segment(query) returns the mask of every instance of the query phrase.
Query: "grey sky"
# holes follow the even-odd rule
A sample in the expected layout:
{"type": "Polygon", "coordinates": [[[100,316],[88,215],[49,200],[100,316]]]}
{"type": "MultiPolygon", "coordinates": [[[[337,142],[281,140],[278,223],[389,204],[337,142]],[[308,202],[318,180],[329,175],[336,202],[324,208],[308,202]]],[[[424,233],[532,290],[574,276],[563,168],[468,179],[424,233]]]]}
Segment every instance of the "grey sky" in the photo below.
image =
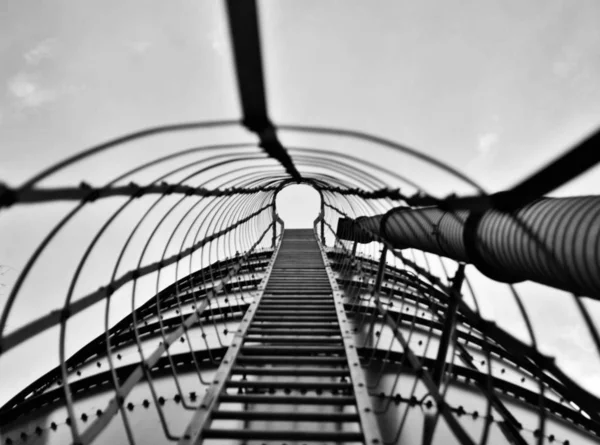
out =
{"type": "MultiPolygon", "coordinates": [[[[401,142],[439,158],[473,177],[491,192],[507,187],[543,165],[600,124],[600,3],[595,0],[395,1],[365,2],[345,1],[273,1],[260,3],[269,106],[275,123],[313,124],[362,130],[401,142]]],[[[196,120],[236,119],[240,114],[228,34],[221,1],[151,1],[143,0],[90,2],[5,1],[0,12],[0,180],[16,186],[40,169],[83,148],[121,134],[153,125],[196,120]]],[[[223,142],[253,140],[243,130],[165,137],[129,147],[117,157],[108,154],[53,178],[48,183],[76,184],[85,178],[93,183],[116,175],[142,158],[203,141],[223,142]]],[[[63,204],[16,210],[0,215],[0,263],[20,270],[38,240],[69,206],[63,204]]],[[[281,140],[296,146],[313,145],[347,151],[399,171],[444,196],[459,186],[400,155],[341,140],[284,133],[281,140]]],[[[36,316],[62,303],[61,279],[53,278],[64,266],[49,257],[39,276],[45,290],[44,301],[36,305],[37,287],[21,312],[36,316]]],[[[600,171],[599,167],[561,190],[563,194],[598,194],[600,171]]],[[[566,309],[550,310],[547,302],[560,299],[547,296],[529,303],[536,314],[546,308],[548,318],[556,318],[566,309]]],[[[47,368],[42,362],[20,375],[10,375],[18,387],[47,368]]],[[[80,225],[85,228],[104,210],[100,204],[80,225]]],[[[69,241],[75,246],[85,238],[81,233],[69,241]]],[[[500,304],[495,311],[500,318],[508,309],[500,304]]],[[[580,366],[580,357],[569,360],[580,366]]],[[[0,374],[7,370],[0,360],[0,374]]],[[[297,204],[307,197],[296,195],[297,204]]]]}

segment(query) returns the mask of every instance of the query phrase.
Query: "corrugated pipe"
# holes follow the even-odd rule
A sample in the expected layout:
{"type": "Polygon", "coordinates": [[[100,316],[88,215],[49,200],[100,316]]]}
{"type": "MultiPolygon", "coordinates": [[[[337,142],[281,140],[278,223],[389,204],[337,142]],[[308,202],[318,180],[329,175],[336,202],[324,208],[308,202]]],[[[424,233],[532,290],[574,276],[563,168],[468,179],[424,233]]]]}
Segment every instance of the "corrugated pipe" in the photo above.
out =
{"type": "Polygon", "coordinates": [[[485,275],[498,281],[513,283],[529,280],[571,292],[578,295],[600,298],[600,196],[586,196],[569,198],[542,198],[509,213],[497,210],[488,210],[484,212],[464,211],[445,211],[438,208],[424,208],[420,209],[396,208],[383,215],[356,218],[356,220],[342,219],[338,222],[337,234],[340,238],[365,243],[376,240],[374,235],[380,236],[390,242],[397,249],[414,248],[474,265],[485,275]]]}

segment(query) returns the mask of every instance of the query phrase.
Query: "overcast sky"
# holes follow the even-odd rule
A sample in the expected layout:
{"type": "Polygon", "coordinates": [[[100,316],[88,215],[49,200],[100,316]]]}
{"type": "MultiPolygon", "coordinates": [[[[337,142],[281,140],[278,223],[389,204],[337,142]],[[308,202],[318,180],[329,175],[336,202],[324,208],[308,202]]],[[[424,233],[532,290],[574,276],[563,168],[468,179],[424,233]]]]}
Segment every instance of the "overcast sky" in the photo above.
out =
{"type": "MultiPolygon", "coordinates": [[[[406,144],[438,158],[472,176],[489,191],[504,189],[538,168],[600,125],[600,3],[596,0],[516,0],[378,1],[261,1],[261,27],[270,113],[275,123],[309,124],[362,130],[406,144]]],[[[16,186],[50,163],[106,139],[149,126],[184,121],[236,119],[241,116],[222,1],[96,1],[5,1],[0,12],[0,180],[16,186]]],[[[76,184],[83,180],[104,180],[139,162],[140,158],[202,141],[216,142],[250,140],[242,129],[157,139],[65,172],[47,183],[76,184]]],[[[0,212],[0,263],[13,268],[2,276],[7,286],[53,222],[69,207],[59,206],[0,212]]],[[[455,191],[455,185],[400,156],[344,140],[285,133],[280,136],[288,145],[324,147],[347,151],[400,172],[442,195],[455,191]]],[[[33,317],[62,303],[64,295],[50,272],[43,273],[44,303],[37,307],[38,289],[30,288],[31,301],[21,310],[33,317]]],[[[562,189],[558,194],[598,194],[600,171],[598,167],[562,189]]],[[[304,202],[310,194],[297,192],[287,225],[299,225],[296,219],[307,214],[304,202]]],[[[549,311],[544,317],[559,319],[565,309],[549,310],[547,300],[539,300],[537,307],[549,311]]],[[[45,368],[42,364],[25,376],[11,374],[17,387],[45,368]]],[[[579,338],[579,319],[574,318],[570,335],[579,338]]],[[[55,253],[46,259],[59,271],[55,253]]],[[[571,359],[572,369],[579,367],[580,359],[571,359]]],[[[0,374],[8,367],[0,360],[0,374]]],[[[596,359],[593,370],[599,376],[596,359]]],[[[12,319],[13,327],[22,319],[12,319]]]]}

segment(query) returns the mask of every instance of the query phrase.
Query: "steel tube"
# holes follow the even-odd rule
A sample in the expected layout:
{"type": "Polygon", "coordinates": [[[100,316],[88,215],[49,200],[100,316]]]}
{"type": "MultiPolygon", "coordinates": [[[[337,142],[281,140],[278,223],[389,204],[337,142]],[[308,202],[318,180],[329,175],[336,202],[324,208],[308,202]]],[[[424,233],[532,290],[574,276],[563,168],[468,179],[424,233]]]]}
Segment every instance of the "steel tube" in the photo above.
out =
{"type": "Polygon", "coordinates": [[[380,236],[397,249],[414,248],[474,265],[480,272],[497,281],[513,283],[529,280],[571,292],[577,295],[600,298],[600,196],[585,196],[568,198],[542,198],[509,213],[494,209],[479,213],[471,211],[447,211],[437,208],[412,209],[403,207],[393,209],[386,214],[369,217],[360,217],[355,220],[341,219],[336,232],[340,238],[365,243],[374,241],[380,236]]]}

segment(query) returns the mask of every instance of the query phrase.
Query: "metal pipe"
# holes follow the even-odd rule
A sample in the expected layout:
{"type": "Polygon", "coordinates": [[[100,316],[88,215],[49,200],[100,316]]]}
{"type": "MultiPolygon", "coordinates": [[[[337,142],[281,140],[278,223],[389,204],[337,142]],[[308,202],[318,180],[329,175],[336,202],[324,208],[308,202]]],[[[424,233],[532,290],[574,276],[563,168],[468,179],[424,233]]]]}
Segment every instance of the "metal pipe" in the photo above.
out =
{"type": "Polygon", "coordinates": [[[446,358],[454,331],[458,315],[457,312],[459,300],[462,296],[461,289],[465,276],[464,270],[465,268],[464,264],[460,264],[455,276],[452,281],[452,288],[454,291],[450,296],[450,300],[448,301],[442,333],[439,340],[439,345],[434,368],[432,374],[432,378],[435,383],[439,387],[442,381],[444,370],[446,363],[446,358]]]}
{"type": "Polygon", "coordinates": [[[351,256],[351,257],[353,261],[356,255],[357,245],[358,243],[355,241],[353,244],[351,256]]]}
{"type": "Polygon", "coordinates": [[[387,248],[388,247],[384,246],[381,251],[378,270],[375,283],[373,289],[373,295],[378,296],[380,290],[385,269],[386,263],[387,248]]]}
{"type": "Polygon", "coordinates": [[[317,220],[318,221],[320,222],[320,232],[321,244],[326,247],[325,232],[325,198],[322,191],[318,188],[316,189],[319,194],[320,198],[320,212],[319,216],[317,220]]]}
{"type": "Polygon", "coordinates": [[[600,299],[600,195],[566,198],[542,198],[509,213],[494,209],[483,212],[465,211],[447,211],[436,207],[416,209],[404,207],[395,208],[383,215],[339,220],[337,234],[340,238],[365,243],[371,242],[381,237],[397,249],[414,248],[474,265],[480,272],[497,281],[513,283],[529,280],[571,292],[577,295],[600,299]]]}
{"type": "Polygon", "coordinates": [[[273,223],[272,230],[272,241],[271,246],[274,250],[277,244],[277,220],[278,218],[276,206],[276,198],[274,195],[273,199],[272,210],[272,219],[273,223]]]}
{"type": "Polygon", "coordinates": [[[320,209],[322,217],[320,222],[321,242],[324,246],[326,245],[325,234],[325,211],[324,202],[325,201],[321,200],[321,207],[320,209]]]}

